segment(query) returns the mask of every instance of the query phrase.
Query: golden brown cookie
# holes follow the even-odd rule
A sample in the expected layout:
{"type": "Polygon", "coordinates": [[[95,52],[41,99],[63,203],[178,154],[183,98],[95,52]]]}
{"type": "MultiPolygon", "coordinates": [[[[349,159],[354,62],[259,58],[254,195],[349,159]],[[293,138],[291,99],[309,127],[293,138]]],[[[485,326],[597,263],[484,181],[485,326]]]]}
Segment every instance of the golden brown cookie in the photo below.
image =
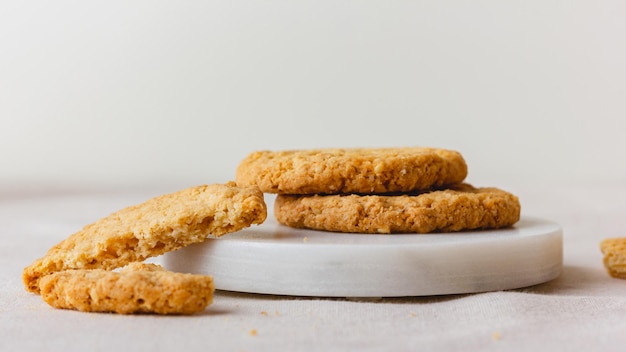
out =
{"type": "Polygon", "coordinates": [[[494,188],[475,188],[467,184],[461,184],[448,189],[435,191],[414,195],[337,195],[319,196],[277,195],[274,213],[278,222],[291,227],[340,232],[363,233],[418,233],[445,232],[506,227],[514,224],[519,220],[521,208],[518,198],[510,193],[494,188]]]}
{"type": "Polygon", "coordinates": [[[331,149],[280,151],[260,151],[252,153],[241,162],[237,169],[236,180],[239,185],[258,185],[263,192],[285,194],[345,194],[349,193],[376,194],[395,192],[413,192],[458,183],[464,180],[467,174],[467,166],[461,154],[455,151],[441,149],[413,147],[414,148],[342,149],[331,149]]]}
{"type": "Polygon", "coordinates": [[[237,187],[234,182],[225,184],[203,185],[156,197],[142,204],[129,207],[114,213],[87,226],[50,249],[45,256],[24,269],[23,280],[28,290],[35,293],[39,292],[38,282],[41,277],[54,272],[70,269],[112,269],[181,248],[193,243],[201,242],[210,236],[218,237],[264,221],[266,217],[266,208],[262,192],[256,187],[237,187]]]}
{"type": "Polygon", "coordinates": [[[122,314],[143,313],[170,314],[191,314],[203,311],[212,301],[214,289],[212,276],[185,274],[168,271],[155,264],[132,263],[118,272],[99,269],[81,269],[56,272],[41,278],[40,283],[42,299],[55,308],[80,310],[86,312],[113,312],[122,314]]]}
{"type": "Polygon", "coordinates": [[[606,269],[612,277],[626,279],[626,238],[610,238],[602,241],[600,245],[601,252],[604,256],[603,261],[606,269]]]}

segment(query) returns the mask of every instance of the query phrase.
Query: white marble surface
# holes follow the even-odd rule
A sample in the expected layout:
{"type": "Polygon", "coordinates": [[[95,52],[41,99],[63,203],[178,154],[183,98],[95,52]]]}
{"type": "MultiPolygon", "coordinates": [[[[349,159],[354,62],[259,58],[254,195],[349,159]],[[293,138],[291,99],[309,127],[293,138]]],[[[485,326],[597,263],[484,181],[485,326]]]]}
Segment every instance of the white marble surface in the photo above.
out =
{"type": "Polygon", "coordinates": [[[598,245],[602,238],[626,235],[626,183],[601,184],[591,183],[573,184],[542,184],[510,183],[502,186],[520,196],[524,215],[549,219],[563,225],[563,273],[551,282],[520,289],[470,294],[372,299],[319,298],[252,294],[217,291],[213,304],[204,313],[192,316],[125,316],[109,314],[92,314],[52,309],[37,296],[26,292],[21,284],[21,270],[53,245],[84,225],[122,207],[169,189],[146,191],[63,190],[4,187],[0,193],[0,350],[4,351],[169,350],[205,351],[209,349],[222,351],[403,350],[437,350],[441,351],[492,350],[520,351],[537,350],[561,351],[582,350],[622,351],[626,338],[626,280],[611,279],[604,270],[598,245]]]}
{"type": "Polygon", "coordinates": [[[559,276],[562,269],[562,230],[558,224],[538,218],[523,218],[512,228],[484,231],[462,232],[442,234],[401,234],[389,235],[345,234],[290,228],[277,223],[273,215],[271,202],[269,202],[268,217],[264,223],[218,239],[212,239],[164,255],[162,262],[169,270],[213,275],[217,289],[240,292],[319,297],[397,297],[471,293],[520,288],[546,282],[559,276]]]}

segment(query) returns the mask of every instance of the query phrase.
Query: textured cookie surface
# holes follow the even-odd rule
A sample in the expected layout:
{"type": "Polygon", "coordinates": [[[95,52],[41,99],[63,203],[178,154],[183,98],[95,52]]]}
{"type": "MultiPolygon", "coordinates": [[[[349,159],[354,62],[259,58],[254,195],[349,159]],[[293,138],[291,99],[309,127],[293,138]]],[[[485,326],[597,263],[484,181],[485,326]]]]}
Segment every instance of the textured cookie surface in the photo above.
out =
{"type": "Polygon", "coordinates": [[[465,230],[496,228],[511,226],[519,220],[521,208],[518,198],[510,193],[494,188],[475,188],[467,184],[461,184],[448,189],[413,195],[382,196],[378,195],[344,195],[314,196],[277,195],[274,213],[278,222],[291,227],[340,232],[363,233],[414,233],[451,232],[465,230]]]}
{"type": "Polygon", "coordinates": [[[612,277],[626,279],[626,238],[610,238],[602,241],[600,245],[601,252],[604,256],[603,261],[606,269],[612,277]]]}
{"type": "Polygon", "coordinates": [[[287,151],[261,151],[250,154],[239,164],[236,174],[236,180],[239,185],[258,185],[263,192],[285,194],[325,194],[410,192],[459,183],[464,180],[467,174],[467,165],[459,152],[441,149],[413,147],[415,148],[330,149],[287,151]]]}
{"type": "Polygon", "coordinates": [[[159,196],[139,205],[129,207],[116,212],[85,227],[50,249],[45,256],[24,269],[23,280],[28,290],[36,293],[40,292],[38,282],[41,277],[54,272],[70,269],[112,269],[178,249],[193,243],[201,242],[209,236],[217,237],[264,221],[266,217],[266,208],[262,192],[256,187],[237,187],[233,181],[227,184],[205,185],[186,189],[175,193],[159,196]]]}
{"type": "Polygon", "coordinates": [[[190,314],[203,311],[212,301],[214,289],[212,277],[203,275],[195,275],[171,272],[153,264],[133,263],[118,272],[99,269],[87,269],[69,270],[53,273],[44,277],[40,281],[42,299],[55,308],[72,309],[87,312],[113,312],[122,314],[141,313],[172,314],[190,314]]]}

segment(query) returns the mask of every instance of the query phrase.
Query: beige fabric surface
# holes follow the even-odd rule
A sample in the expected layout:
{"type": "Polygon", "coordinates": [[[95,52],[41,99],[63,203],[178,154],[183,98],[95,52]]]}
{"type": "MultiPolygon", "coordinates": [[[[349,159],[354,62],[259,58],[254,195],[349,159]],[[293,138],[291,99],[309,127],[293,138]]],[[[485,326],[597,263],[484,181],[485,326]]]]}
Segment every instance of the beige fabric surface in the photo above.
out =
{"type": "Polygon", "coordinates": [[[564,230],[564,266],[562,275],[552,282],[517,290],[461,295],[363,300],[271,296],[218,291],[213,304],[202,314],[191,316],[170,316],[94,314],[52,309],[40,297],[26,292],[21,281],[21,270],[53,245],[84,225],[127,205],[143,201],[148,197],[175,189],[149,190],[80,190],[44,188],[1,187],[0,195],[0,351],[105,351],[118,350],[169,351],[175,350],[196,351],[340,351],[344,350],[381,351],[435,350],[440,351],[529,351],[570,351],[575,350],[622,351],[626,345],[626,280],[610,279],[603,267],[598,245],[604,237],[626,236],[626,184],[580,184],[540,185],[520,183],[497,185],[520,196],[523,215],[540,217],[560,223],[564,230]]]}

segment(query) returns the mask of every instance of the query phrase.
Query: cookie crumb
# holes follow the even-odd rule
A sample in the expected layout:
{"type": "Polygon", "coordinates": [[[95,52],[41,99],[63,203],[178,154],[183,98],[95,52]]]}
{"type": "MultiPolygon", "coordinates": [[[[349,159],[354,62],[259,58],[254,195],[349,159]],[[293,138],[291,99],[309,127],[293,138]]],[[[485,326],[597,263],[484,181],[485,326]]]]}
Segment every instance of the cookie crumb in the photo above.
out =
{"type": "Polygon", "coordinates": [[[261,313],[260,314],[264,316],[268,316],[268,313],[265,311],[261,311],[261,313]]]}
{"type": "Polygon", "coordinates": [[[255,329],[253,329],[249,331],[249,335],[252,336],[257,336],[257,330],[255,329]]]}
{"type": "Polygon", "coordinates": [[[500,340],[501,336],[501,334],[497,331],[492,334],[492,340],[496,341],[500,340]]]}

